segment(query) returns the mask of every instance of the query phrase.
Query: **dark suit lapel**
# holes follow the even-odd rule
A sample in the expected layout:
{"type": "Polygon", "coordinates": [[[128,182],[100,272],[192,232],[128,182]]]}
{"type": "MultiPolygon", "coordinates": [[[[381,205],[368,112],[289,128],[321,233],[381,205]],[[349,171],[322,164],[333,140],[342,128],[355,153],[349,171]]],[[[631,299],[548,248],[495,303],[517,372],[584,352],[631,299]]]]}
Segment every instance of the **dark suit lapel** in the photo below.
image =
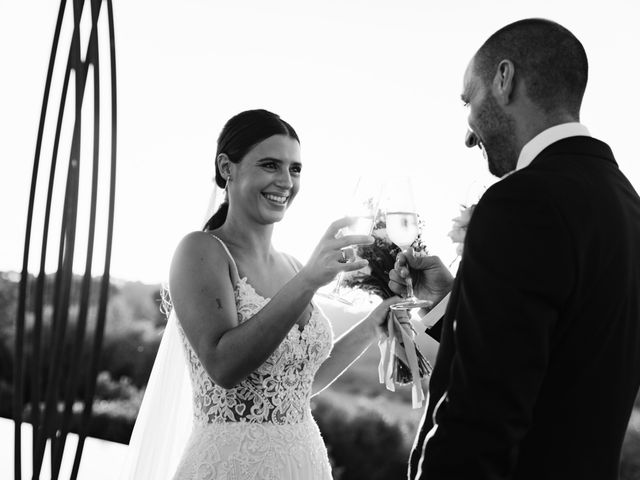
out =
{"type": "Polygon", "coordinates": [[[436,406],[442,396],[446,391],[448,380],[448,369],[453,353],[453,342],[449,340],[451,327],[456,312],[459,299],[459,286],[462,273],[462,261],[451,292],[451,297],[444,315],[440,321],[426,332],[440,343],[434,370],[429,381],[429,391],[427,404],[410,457],[409,474],[410,479],[414,478],[418,470],[418,465],[424,453],[424,445],[427,435],[433,427],[433,413],[436,406]]]}

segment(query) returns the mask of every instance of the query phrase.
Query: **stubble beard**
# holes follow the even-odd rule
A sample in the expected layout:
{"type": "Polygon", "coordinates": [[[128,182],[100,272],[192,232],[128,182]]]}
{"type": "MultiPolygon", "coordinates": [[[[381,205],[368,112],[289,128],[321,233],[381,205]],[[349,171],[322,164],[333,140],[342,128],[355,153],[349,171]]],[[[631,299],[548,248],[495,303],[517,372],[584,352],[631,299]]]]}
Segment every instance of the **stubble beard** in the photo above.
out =
{"type": "Polygon", "coordinates": [[[499,106],[493,97],[490,94],[485,101],[482,109],[479,115],[477,123],[482,126],[482,147],[488,163],[488,167],[491,174],[499,178],[516,169],[518,154],[515,144],[515,123],[513,119],[506,114],[499,106]]]}

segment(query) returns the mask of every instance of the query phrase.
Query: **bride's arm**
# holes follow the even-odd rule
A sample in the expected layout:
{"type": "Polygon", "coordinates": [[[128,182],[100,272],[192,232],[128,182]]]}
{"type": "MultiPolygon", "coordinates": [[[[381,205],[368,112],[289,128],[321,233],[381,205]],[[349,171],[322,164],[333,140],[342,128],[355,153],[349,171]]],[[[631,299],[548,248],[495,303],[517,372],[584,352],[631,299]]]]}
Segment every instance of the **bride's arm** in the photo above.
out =
{"type": "Polygon", "coordinates": [[[335,232],[344,226],[344,221],[338,221],[331,226],[312,255],[308,263],[257,313],[242,324],[238,323],[234,292],[230,274],[230,261],[220,244],[206,234],[198,232],[187,235],[177,248],[170,270],[170,292],[173,305],[182,327],[192,347],[207,372],[216,383],[224,388],[231,388],[264,363],[281,342],[310,302],[317,288],[327,283],[340,271],[347,271],[362,268],[364,263],[341,264],[337,261],[340,249],[352,243],[369,243],[370,236],[354,236],[335,239],[335,232]]]}
{"type": "Polygon", "coordinates": [[[364,318],[339,337],[334,344],[331,354],[322,364],[315,375],[312,390],[312,395],[319,393],[335,380],[361,356],[377,337],[378,326],[384,323],[387,317],[389,306],[399,301],[400,297],[393,297],[383,301],[364,318]]]}

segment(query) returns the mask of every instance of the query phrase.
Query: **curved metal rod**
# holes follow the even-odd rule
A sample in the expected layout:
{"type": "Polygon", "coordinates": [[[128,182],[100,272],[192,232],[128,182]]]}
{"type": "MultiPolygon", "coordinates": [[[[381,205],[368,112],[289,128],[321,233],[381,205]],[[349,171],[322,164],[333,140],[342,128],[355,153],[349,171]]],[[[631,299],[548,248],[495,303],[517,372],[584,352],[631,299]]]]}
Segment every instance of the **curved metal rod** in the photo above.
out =
{"type": "MultiPolygon", "coordinates": [[[[62,368],[62,353],[68,320],[73,274],[73,260],[75,248],[79,178],[82,117],[81,112],[86,80],[86,74],[82,64],[80,48],[80,22],[83,5],[79,0],[74,0],[74,28],[70,51],[70,66],[75,72],[75,118],[66,184],[65,197],[59,252],[59,266],[56,278],[51,350],[48,364],[49,368],[45,396],[44,424],[35,440],[38,457],[37,469],[34,469],[34,477],[39,474],[49,432],[57,431],[58,415],[58,389],[62,368]]],[[[52,471],[54,467],[52,455],[52,471]]]]}
{"type": "Polygon", "coordinates": [[[25,244],[23,256],[23,262],[19,287],[18,304],[16,326],[13,401],[14,431],[14,480],[21,480],[22,476],[21,459],[21,428],[23,409],[24,365],[24,339],[27,283],[28,277],[28,266],[36,188],[40,161],[40,156],[48,102],[55,62],[55,56],[58,46],[66,2],[66,0],[61,1],[54,33],[53,45],[51,50],[40,117],[29,198],[25,237],[25,244]]]}
{"type": "Polygon", "coordinates": [[[65,407],[59,433],[52,441],[52,480],[58,480],[67,434],[69,433],[74,401],[80,378],[80,362],[83,351],[83,342],[86,330],[89,303],[92,281],[92,264],[95,234],[95,229],[99,167],[100,108],[100,78],[97,21],[100,11],[100,2],[97,7],[92,5],[92,27],[85,64],[85,75],[89,74],[89,66],[93,64],[94,109],[93,158],[89,227],[85,268],[80,295],[80,308],[77,319],[75,337],[70,354],[70,361],[71,369],[67,379],[64,397],[64,403],[65,407]]]}
{"type": "Polygon", "coordinates": [[[88,364],[88,374],[79,367],[88,363],[81,360],[86,352],[84,346],[91,300],[92,276],[100,169],[100,83],[98,22],[103,0],[91,0],[91,31],[84,62],[81,56],[80,23],[86,0],[73,0],[73,32],[66,65],[57,119],[46,200],[39,270],[35,292],[28,292],[28,269],[34,209],[47,108],[56,56],[67,2],[61,0],[50,59],[39,127],[30,193],[16,327],[13,412],[15,421],[15,479],[21,480],[21,425],[24,407],[25,341],[27,294],[33,295],[35,320],[33,328],[31,386],[31,421],[33,425],[33,479],[40,477],[47,439],[51,438],[51,479],[55,480],[59,477],[67,437],[74,419],[73,404],[79,394],[78,390],[83,381],[84,405],[78,429],[79,439],[75,454],[71,478],[76,479],[90,419],[107,312],[115,205],[117,109],[114,20],[111,0],[107,0],[111,77],[111,156],[105,261],[100,287],[96,322],[88,364]],[[46,366],[42,354],[43,340],[45,293],[47,285],[46,265],[52,207],[61,134],[72,70],[75,74],[74,83],[75,90],[74,121],[66,184],[58,253],[58,263],[53,286],[53,312],[50,348],[46,366]],[[87,245],[85,268],[80,287],[74,280],[73,269],[80,186],[82,111],[90,67],[93,67],[94,116],[93,121],[93,157],[87,245]],[[69,309],[78,300],[79,304],[72,347],[65,353],[64,348],[70,316],[69,309]],[[44,369],[49,369],[45,386],[42,373],[44,369]],[[40,405],[44,395],[44,410],[40,405]],[[58,411],[62,399],[64,408],[58,411]]]}
{"type": "Polygon", "coordinates": [[[115,48],[115,33],[112,0],[106,0],[107,4],[109,35],[111,86],[111,158],[109,207],[107,225],[107,236],[105,254],[104,268],[101,285],[96,326],[92,351],[94,355],[91,361],[90,369],[85,390],[84,406],[80,426],[78,443],[71,476],[72,480],[77,478],[82,453],[87,433],[89,420],[91,415],[97,375],[99,354],[102,347],[106,317],[110,278],[110,269],[115,207],[117,134],[117,94],[115,48]]]}

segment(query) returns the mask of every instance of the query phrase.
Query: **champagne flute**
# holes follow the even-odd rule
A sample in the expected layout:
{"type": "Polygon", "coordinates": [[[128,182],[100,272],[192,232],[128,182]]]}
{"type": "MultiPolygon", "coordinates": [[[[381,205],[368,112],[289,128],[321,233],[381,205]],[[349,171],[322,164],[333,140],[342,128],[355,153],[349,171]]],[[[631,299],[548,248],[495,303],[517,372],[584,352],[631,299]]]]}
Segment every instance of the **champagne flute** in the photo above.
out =
{"type": "MultiPolygon", "coordinates": [[[[382,187],[381,181],[376,177],[364,175],[359,177],[350,200],[347,206],[346,212],[347,216],[353,217],[353,222],[339,232],[339,236],[350,235],[371,235],[374,227],[376,215],[378,211],[382,187]]],[[[332,291],[324,295],[332,299],[351,306],[352,302],[343,295],[344,272],[340,272],[337,276],[332,291]]],[[[352,256],[348,252],[352,252],[357,246],[350,246],[343,249],[348,262],[353,260],[352,256]]]]}
{"type": "MultiPolygon", "coordinates": [[[[386,232],[391,241],[403,251],[407,250],[413,243],[420,233],[418,216],[415,208],[410,177],[400,177],[389,180],[385,186],[385,210],[386,232]]],[[[391,310],[405,310],[432,306],[431,301],[417,299],[414,294],[411,276],[405,278],[407,293],[404,300],[391,306],[391,310]]]]}

